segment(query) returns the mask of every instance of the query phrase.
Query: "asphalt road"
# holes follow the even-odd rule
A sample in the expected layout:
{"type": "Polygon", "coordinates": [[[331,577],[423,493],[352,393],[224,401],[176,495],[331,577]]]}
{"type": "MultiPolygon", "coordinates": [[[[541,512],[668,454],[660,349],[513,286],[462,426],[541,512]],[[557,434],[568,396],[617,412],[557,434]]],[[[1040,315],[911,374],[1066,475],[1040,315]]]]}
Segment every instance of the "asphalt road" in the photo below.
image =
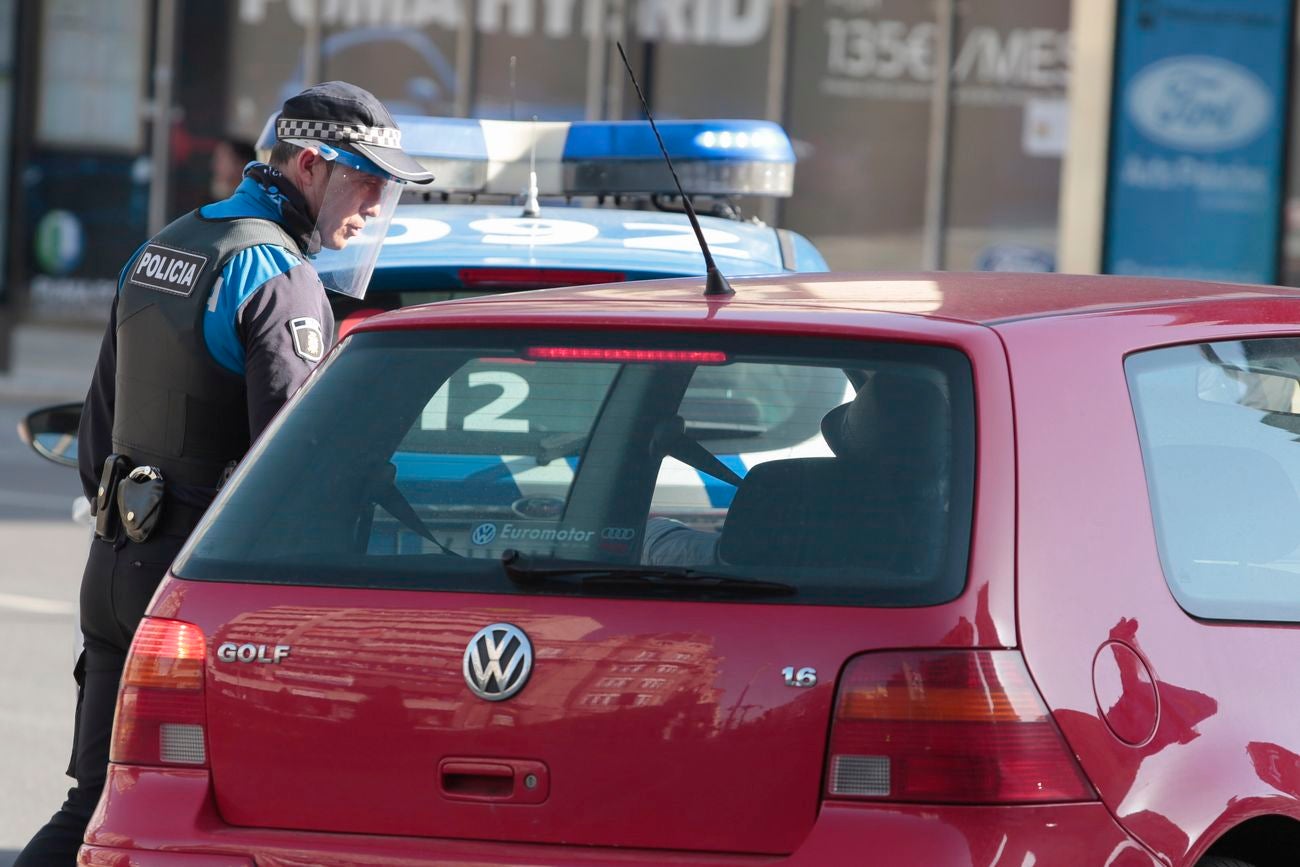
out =
{"type": "Polygon", "coordinates": [[[69,756],[75,695],[71,673],[77,642],[77,594],[89,538],[87,529],[71,522],[71,505],[81,488],[75,471],[43,461],[16,438],[16,423],[30,407],[0,397],[0,690],[0,773],[6,784],[0,787],[0,867],[7,867],[34,831],[58,808],[71,781],[63,775],[69,756]]]}

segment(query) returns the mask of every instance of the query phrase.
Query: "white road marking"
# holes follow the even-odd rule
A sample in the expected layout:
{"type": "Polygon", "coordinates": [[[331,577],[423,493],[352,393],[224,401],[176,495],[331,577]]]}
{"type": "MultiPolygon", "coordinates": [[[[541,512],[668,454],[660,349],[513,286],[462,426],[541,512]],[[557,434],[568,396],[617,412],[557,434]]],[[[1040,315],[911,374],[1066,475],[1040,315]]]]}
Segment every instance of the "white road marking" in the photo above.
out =
{"type": "Polygon", "coordinates": [[[69,602],[21,595],[0,593],[0,609],[5,609],[27,613],[57,615],[63,616],[75,614],[78,606],[69,602]]]}
{"type": "Polygon", "coordinates": [[[0,490],[0,505],[21,507],[26,506],[46,508],[58,508],[66,510],[70,516],[72,511],[72,504],[76,496],[50,494],[30,493],[8,490],[0,490]]]}

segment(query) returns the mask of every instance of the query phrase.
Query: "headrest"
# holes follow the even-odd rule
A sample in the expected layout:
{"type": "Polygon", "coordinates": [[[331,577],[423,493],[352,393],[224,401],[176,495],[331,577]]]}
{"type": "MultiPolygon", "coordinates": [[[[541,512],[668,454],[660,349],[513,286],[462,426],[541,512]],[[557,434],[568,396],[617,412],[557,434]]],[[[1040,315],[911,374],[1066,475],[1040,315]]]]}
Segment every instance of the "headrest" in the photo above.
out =
{"type": "Polygon", "coordinates": [[[947,402],[939,388],[929,381],[890,371],[877,371],[860,389],[852,402],[838,406],[825,415],[821,424],[822,434],[833,453],[840,458],[859,460],[879,456],[881,451],[915,445],[919,437],[929,441],[937,437],[945,442],[949,436],[950,418],[947,402]]]}
{"type": "Polygon", "coordinates": [[[863,522],[859,510],[868,487],[864,481],[845,474],[841,461],[831,458],[796,458],[759,463],[749,470],[727,513],[718,543],[718,555],[724,562],[740,566],[787,567],[799,564],[815,567],[851,565],[862,561],[863,522]]]}

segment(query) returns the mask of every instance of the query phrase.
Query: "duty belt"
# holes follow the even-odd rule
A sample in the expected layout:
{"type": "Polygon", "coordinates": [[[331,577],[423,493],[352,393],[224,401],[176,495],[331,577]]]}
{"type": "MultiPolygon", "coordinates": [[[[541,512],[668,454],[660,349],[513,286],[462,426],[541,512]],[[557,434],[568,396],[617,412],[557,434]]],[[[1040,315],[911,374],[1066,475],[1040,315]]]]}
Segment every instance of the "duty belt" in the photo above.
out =
{"type": "Polygon", "coordinates": [[[108,542],[121,543],[123,534],[131,542],[142,543],[156,533],[172,536],[187,536],[197,524],[206,510],[206,506],[197,506],[192,500],[209,501],[215,495],[216,489],[166,484],[160,471],[152,467],[131,467],[131,461],[123,455],[113,454],[106,460],[94,506],[96,536],[108,542]]]}

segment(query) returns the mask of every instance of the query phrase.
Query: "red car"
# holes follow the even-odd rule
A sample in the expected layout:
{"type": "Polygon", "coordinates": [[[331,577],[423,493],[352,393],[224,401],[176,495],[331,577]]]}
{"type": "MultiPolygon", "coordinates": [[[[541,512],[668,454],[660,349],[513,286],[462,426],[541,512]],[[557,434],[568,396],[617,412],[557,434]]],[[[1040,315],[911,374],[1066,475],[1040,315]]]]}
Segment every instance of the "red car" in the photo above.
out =
{"type": "Polygon", "coordinates": [[[1300,551],[1300,294],[1288,289],[1118,278],[960,274],[883,276],[802,275],[736,280],[734,298],[704,297],[700,278],[482,298],[398,311],[367,321],[345,339],[252,451],[175,563],[134,640],[119,701],[108,784],[82,849],[81,864],[184,867],[498,864],[1099,865],[1290,865],[1300,860],[1300,551]]]}

